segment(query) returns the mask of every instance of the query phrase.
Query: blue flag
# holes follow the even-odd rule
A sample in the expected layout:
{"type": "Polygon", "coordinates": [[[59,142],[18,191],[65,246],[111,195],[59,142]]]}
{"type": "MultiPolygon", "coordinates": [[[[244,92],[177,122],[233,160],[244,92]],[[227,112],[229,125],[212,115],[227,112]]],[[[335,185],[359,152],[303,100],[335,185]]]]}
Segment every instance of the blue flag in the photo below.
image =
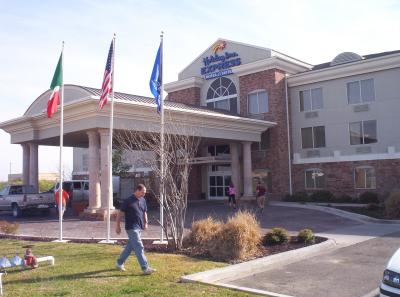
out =
{"type": "Polygon", "coordinates": [[[162,42],[161,42],[158,50],[155,62],[153,68],[150,80],[150,89],[155,98],[158,114],[161,110],[161,101],[162,73],[162,61],[161,57],[162,47],[162,42]]]}

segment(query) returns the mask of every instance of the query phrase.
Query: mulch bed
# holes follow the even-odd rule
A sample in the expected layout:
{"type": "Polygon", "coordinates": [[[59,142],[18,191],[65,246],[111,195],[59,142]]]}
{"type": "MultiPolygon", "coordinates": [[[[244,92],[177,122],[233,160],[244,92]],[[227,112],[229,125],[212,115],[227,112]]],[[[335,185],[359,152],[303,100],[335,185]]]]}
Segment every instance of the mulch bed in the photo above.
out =
{"type": "MultiPolygon", "coordinates": [[[[242,260],[235,260],[228,262],[231,264],[235,264],[251,260],[268,256],[284,252],[301,248],[326,241],[328,238],[320,237],[316,236],[313,244],[306,244],[298,242],[296,236],[292,236],[288,242],[280,245],[276,245],[264,246],[260,245],[259,251],[253,257],[242,260]]],[[[207,260],[215,261],[210,254],[206,251],[195,247],[185,248],[178,252],[173,251],[172,246],[156,246],[149,242],[148,243],[144,242],[144,244],[146,251],[156,252],[161,253],[176,253],[185,255],[191,257],[207,260]]]]}

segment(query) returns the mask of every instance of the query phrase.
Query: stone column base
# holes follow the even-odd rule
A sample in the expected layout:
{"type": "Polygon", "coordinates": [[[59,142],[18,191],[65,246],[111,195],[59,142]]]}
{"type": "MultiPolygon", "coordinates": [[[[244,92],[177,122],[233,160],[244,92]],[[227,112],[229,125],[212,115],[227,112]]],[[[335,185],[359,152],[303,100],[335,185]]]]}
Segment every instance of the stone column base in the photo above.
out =
{"type": "MultiPolygon", "coordinates": [[[[94,209],[86,208],[80,215],[81,218],[93,220],[104,221],[107,219],[107,209],[98,208],[94,209]]],[[[117,211],[116,209],[111,209],[111,220],[114,220],[115,222],[117,211]]]]}
{"type": "Polygon", "coordinates": [[[240,197],[240,200],[243,201],[251,201],[256,200],[256,196],[252,195],[244,195],[240,197]]]}

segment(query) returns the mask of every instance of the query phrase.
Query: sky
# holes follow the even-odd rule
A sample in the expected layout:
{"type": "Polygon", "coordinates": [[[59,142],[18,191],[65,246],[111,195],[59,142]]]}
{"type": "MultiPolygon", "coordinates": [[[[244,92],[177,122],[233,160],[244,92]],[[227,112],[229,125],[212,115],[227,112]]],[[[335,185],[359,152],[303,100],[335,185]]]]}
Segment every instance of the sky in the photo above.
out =
{"type": "MultiPolygon", "coordinates": [[[[64,82],[74,84],[100,88],[110,42],[116,32],[115,91],[151,96],[148,83],[159,41],[160,30],[164,30],[164,82],[176,81],[179,72],[219,38],[227,39],[270,48],[312,64],[318,64],[332,60],[340,52],[351,51],[362,55],[400,49],[400,0],[352,1],[282,0],[278,1],[260,0],[181,1],[131,0],[106,1],[82,0],[56,1],[0,0],[0,122],[21,116],[35,99],[49,87],[61,49],[61,42],[65,40],[64,82]]],[[[10,135],[0,130],[0,181],[6,180],[8,172],[20,173],[22,166],[22,150],[20,145],[10,145],[10,135]]],[[[39,172],[56,172],[58,168],[58,148],[41,146],[39,150],[39,172]]],[[[65,148],[65,171],[72,171],[72,148],[65,148]]]]}

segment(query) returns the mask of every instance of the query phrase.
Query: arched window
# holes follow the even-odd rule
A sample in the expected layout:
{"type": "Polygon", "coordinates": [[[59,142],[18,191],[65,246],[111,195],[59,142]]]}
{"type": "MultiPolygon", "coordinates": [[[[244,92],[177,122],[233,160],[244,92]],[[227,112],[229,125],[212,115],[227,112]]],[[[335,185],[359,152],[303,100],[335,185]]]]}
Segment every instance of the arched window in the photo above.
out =
{"type": "Polygon", "coordinates": [[[214,80],[211,84],[207,92],[206,103],[207,101],[207,107],[209,107],[217,109],[221,109],[229,111],[233,113],[237,113],[237,92],[236,87],[233,82],[229,79],[225,77],[221,77],[214,80]]]}

